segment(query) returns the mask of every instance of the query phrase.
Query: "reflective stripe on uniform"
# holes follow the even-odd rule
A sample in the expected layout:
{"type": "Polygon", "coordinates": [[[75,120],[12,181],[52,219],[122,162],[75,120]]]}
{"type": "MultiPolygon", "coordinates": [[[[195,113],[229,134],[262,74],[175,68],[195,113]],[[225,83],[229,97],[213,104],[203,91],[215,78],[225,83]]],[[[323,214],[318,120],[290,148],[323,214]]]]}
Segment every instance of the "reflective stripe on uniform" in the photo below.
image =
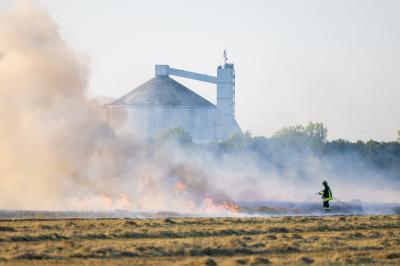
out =
{"type": "Polygon", "coordinates": [[[324,201],[328,201],[333,200],[332,195],[330,190],[330,188],[328,192],[329,196],[330,197],[324,198],[324,201]]]}

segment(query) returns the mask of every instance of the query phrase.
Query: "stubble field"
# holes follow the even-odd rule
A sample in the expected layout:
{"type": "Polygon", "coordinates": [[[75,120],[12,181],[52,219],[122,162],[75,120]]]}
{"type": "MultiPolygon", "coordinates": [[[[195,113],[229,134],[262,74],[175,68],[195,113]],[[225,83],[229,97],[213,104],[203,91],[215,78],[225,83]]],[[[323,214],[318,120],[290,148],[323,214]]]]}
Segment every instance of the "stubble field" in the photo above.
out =
{"type": "Polygon", "coordinates": [[[0,265],[51,265],[55,264],[68,265],[231,265],[302,265],[306,264],[325,265],[369,264],[376,265],[400,265],[400,215],[380,215],[378,216],[342,216],[251,218],[184,218],[142,219],[62,219],[0,220],[0,265]]]}

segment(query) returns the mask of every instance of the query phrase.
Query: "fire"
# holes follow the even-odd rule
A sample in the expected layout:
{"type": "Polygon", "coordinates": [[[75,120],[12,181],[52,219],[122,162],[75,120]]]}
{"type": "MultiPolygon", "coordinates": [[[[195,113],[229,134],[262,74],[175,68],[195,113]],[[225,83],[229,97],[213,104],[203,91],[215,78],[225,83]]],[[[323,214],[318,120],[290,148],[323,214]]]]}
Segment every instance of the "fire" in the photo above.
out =
{"type": "Polygon", "coordinates": [[[103,194],[102,197],[103,203],[106,209],[108,210],[112,209],[113,203],[113,199],[107,195],[103,194]]]}
{"type": "Polygon", "coordinates": [[[206,198],[203,200],[203,204],[204,204],[206,208],[212,209],[217,207],[212,198],[206,198]]]}
{"type": "Polygon", "coordinates": [[[102,199],[104,207],[107,210],[117,210],[115,209],[124,210],[131,210],[131,209],[133,206],[127,194],[125,193],[121,194],[116,198],[113,198],[105,194],[102,195],[102,199]]]}
{"type": "Polygon", "coordinates": [[[79,203],[78,207],[79,205],[79,210],[83,210],[87,211],[90,210],[89,205],[90,207],[89,203],[90,204],[88,199],[80,199],[78,205],[79,203]]]}
{"type": "Polygon", "coordinates": [[[116,205],[119,208],[123,210],[130,210],[132,207],[132,203],[131,203],[129,198],[127,194],[126,193],[122,193],[124,194],[121,194],[119,199],[117,200],[116,205]]]}
{"type": "Polygon", "coordinates": [[[206,209],[220,211],[224,211],[235,212],[235,213],[239,211],[239,206],[233,202],[224,200],[225,201],[217,202],[213,199],[209,197],[208,197],[203,200],[203,205],[204,205],[206,209]]]}
{"type": "Polygon", "coordinates": [[[181,181],[177,181],[175,185],[175,194],[177,198],[184,203],[184,208],[187,210],[195,211],[216,212],[230,212],[237,213],[239,210],[239,206],[233,202],[228,200],[216,200],[211,197],[207,197],[200,201],[195,200],[191,197],[191,193],[182,193],[188,190],[186,184],[181,181]]]}
{"type": "Polygon", "coordinates": [[[182,191],[186,189],[186,185],[182,182],[178,181],[175,186],[176,190],[178,191],[182,191]]]}
{"type": "Polygon", "coordinates": [[[233,202],[229,201],[223,201],[222,205],[221,205],[223,208],[235,213],[239,212],[240,207],[238,206],[240,205],[238,205],[233,202]]]}

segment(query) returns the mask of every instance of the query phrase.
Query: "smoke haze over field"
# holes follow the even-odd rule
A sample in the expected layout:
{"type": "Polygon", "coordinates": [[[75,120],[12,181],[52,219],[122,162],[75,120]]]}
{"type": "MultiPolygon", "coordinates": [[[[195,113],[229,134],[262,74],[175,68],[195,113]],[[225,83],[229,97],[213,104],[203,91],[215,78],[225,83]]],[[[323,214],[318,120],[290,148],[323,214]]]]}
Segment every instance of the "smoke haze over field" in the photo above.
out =
{"type": "Polygon", "coordinates": [[[61,39],[58,27],[44,10],[30,6],[24,6],[0,15],[0,184],[0,209],[81,210],[127,209],[132,210],[164,210],[204,212],[215,211],[205,199],[228,200],[284,200],[299,201],[318,190],[322,176],[329,176],[335,187],[346,201],[359,197],[368,201],[380,201],[399,202],[398,183],[383,182],[385,175],[361,163],[345,174],[338,171],[347,162],[341,161],[338,166],[306,154],[297,157],[289,156],[284,169],[277,170],[275,166],[260,167],[249,154],[229,154],[218,158],[204,150],[184,149],[179,145],[168,142],[157,144],[135,142],[133,136],[117,136],[102,120],[101,105],[86,97],[88,70],[85,62],[61,39]],[[348,181],[350,172],[353,176],[353,181],[348,181]],[[365,180],[369,180],[360,185],[360,180],[365,180]],[[299,168],[303,171],[299,178],[299,168]],[[379,189],[369,190],[379,185],[379,189]]]}
{"type": "MultiPolygon", "coordinates": [[[[171,198],[175,192],[174,184],[165,184],[165,180],[159,180],[170,171],[174,171],[174,162],[166,154],[155,152],[148,156],[142,144],[126,139],[122,136],[116,137],[101,119],[100,107],[95,103],[88,101],[85,95],[87,79],[87,70],[85,64],[79,60],[65,42],[61,40],[58,28],[45,11],[31,6],[23,6],[9,13],[1,14],[0,35],[1,39],[0,48],[2,56],[0,63],[0,102],[0,115],[2,119],[0,123],[0,174],[1,178],[0,197],[0,208],[33,209],[60,209],[81,208],[85,209],[108,208],[144,208],[149,209],[178,208],[177,203],[171,198]],[[131,205],[133,196],[135,205],[131,205]],[[168,200],[168,207],[164,205],[168,200]]],[[[200,182],[195,189],[205,189],[206,182],[200,182]]]]}

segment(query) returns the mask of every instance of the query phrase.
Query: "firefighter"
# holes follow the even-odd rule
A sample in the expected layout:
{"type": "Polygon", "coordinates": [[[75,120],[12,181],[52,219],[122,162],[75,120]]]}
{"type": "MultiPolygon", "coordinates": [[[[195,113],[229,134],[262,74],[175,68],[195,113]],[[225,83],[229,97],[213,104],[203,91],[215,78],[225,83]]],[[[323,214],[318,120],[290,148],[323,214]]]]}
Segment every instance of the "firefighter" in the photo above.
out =
{"type": "Polygon", "coordinates": [[[329,211],[330,210],[329,201],[333,200],[332,193],[330,187],[328,185],[327,181],[323,181],[322,184],[324,186],[324,190],[318,193],[322,196],[323,202],[323,206],[325,209],[325,211],[329,211]]]}

